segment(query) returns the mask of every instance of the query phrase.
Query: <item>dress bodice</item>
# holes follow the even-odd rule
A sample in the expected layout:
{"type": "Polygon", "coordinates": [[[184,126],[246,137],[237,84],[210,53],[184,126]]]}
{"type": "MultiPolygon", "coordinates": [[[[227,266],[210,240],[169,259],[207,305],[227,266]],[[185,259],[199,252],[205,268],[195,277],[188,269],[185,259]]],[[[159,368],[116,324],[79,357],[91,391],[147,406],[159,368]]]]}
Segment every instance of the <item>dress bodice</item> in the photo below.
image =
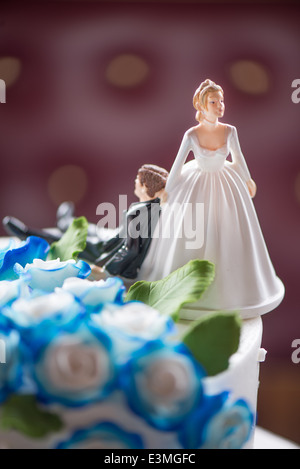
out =
{"type": "Polygon", "coordinates": [[[201,146],[198,141],[196,134],[191,134],[192,150],[196,161],[198,166],[202,171],[213,172],[218,171],[223,169],[226,160],[229,154],[228,142],[229,140],[229,134],[225,144],[221,147],[216,150],[210,150],[201,146]]]}
{"type": "Polygon", "coordinates": [[[166,192],[172,191],[176,186],[186,160],[189,153],[192,152],[196,161],[198,167],[201,171],[210,172],[220,171],[229,167],[237,173],[246,184],[251,178],[250,174],[240,147],[236,127],[227,124],[228,130],[227,139],[224,145],[216,150],[210,150],[202,147],[199,143],[194,127],[185,132],[184,136],[177,155],[170,172],[166,187],[166,192]],[[230,153],[232,161],[226,160],[230,153]]]}

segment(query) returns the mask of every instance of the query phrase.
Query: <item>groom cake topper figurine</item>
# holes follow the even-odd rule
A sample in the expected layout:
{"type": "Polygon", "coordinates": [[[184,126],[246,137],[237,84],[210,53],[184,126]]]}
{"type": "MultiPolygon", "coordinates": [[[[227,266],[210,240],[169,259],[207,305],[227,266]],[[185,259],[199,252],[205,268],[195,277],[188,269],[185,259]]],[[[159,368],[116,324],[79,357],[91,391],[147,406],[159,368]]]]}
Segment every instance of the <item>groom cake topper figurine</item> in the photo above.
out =
{"type": "MultiPolygon", "coordinates": [[[[80,254],[82,258],[96,264],[92,267],[95,277],[104,278],[108,276],[117,276],[134,280],[150,246],[153,232],[160,215],[160,205],[164,202],[165,194],[165,187],[168,175],[168,171],[163,168],[153,164],[144,164],[138,170],[134,185],[134,194],[138,198],[138,202],[133,203],[123,215],[123,223],[115,230],[100,228],[96,225],[89,223],[85,250],[80,254]]],[[[3,220],[4,227],[8,234],[24,240],[30,236],[38,236],[51,243],[59,240],[72,223],[74,219],[74,212],[75,208],[73,202],[63,202],[57,209],[57,228],[40,230],[26,226],[23,222],[14,217],[6,216],[3,220]]]]}
{"type": "Polygon", "coordinates": [[[218,122],[223,117],[225,109],[223,88],[207,78],[197,89],[193,98],[198,124],[186,131],[169,175],[166,186],[167,202],[163,207],[158,226],[159,236],[154,235],[152,242],[139,274],[139,279],[153,281],[163,278],[192,259],[204,259],[214,263],[216,272],[215,280],[198,303],[188,306],[181,311],[181,318],[194,319],[203,313],[216,310],[238,310],[243,318],[254,317],[268,312],[277,307],[284,295],[284,286],[276,275],[267,250],[252,200],[256,192],[256,184],[252,179],[240,147],[237,130],[233,125],[218,122]],[[191,248],[185,233],[180,227],[192,224],[196,218],[199,207],[204,207],[203,226],[203,242],[200,247],[191,248]],[[194,160],[185,163],[190,151],[194,156],[194,160]],[[171,225],[176,228],[172,233],[171,225]],[[231,154],[231,161],[226,159],[231,154]]]}

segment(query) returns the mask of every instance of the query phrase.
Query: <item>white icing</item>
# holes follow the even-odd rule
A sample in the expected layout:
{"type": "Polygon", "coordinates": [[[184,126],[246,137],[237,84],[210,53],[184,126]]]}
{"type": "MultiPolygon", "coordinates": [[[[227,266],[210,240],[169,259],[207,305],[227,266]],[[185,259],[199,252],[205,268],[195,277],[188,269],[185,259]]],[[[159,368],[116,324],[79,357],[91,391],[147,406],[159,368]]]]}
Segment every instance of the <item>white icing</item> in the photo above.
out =
{"type": "Polygon", "coordinates": [[[263,348],[260,348],[258,354],[258,361],[260,362],[264,362],[266,358],[267,351],[263,348]]]}

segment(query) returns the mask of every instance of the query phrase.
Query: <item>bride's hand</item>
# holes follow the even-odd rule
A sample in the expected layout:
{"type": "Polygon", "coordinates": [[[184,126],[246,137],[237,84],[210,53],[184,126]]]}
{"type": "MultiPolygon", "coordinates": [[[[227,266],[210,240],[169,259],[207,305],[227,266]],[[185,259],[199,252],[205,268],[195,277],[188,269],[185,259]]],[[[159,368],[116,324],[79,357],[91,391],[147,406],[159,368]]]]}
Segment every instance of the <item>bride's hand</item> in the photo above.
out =
{"type": "Polygon", "coordinates": [[[251,197],[252,198],[256,195],[257,187],[255,182],[251,179],[247,182],[247,186],[251,197]]]}

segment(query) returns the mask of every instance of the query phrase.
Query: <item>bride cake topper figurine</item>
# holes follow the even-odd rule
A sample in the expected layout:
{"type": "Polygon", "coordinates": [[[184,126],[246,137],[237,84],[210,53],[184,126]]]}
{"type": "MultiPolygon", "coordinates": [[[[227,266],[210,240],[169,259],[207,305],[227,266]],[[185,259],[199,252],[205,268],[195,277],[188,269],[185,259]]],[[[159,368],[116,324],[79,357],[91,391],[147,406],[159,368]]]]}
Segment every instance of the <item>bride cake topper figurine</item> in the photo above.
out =
{"type": "Polygon", "coordinates": [[[197,125],[186,131],[166,183],[167,202],[163,207],[159,223],[146,258],[139,273],[139,279],[154,281],[163,278],[192,259],[204,259],[215,263],[215,280],[198,303],[186,306],[181,313],[182,318],[193,319],[206,312],[218,310],[238,310],[243,318],[255,317],[273,310],[282,301],[284,294],[284,286],[274,271],[261,230],[252,199],[256,192],[256,184],[252,179],[240,147],[237,130],[234,126],[219,122],[225,112],[223,88],[207,78],[197,89],[193,98],[193,105],[196,110],[197,125]],[[201,231],[201,243],[191,243],[188,235],[191,230],[181,229],[195,223],[201,210],[203,213],[201,231]],[[194,154],[194,160],[185,163],[190,152],[194,154]],[[226,159],[231,154],[231,161],[226,159]]]}

